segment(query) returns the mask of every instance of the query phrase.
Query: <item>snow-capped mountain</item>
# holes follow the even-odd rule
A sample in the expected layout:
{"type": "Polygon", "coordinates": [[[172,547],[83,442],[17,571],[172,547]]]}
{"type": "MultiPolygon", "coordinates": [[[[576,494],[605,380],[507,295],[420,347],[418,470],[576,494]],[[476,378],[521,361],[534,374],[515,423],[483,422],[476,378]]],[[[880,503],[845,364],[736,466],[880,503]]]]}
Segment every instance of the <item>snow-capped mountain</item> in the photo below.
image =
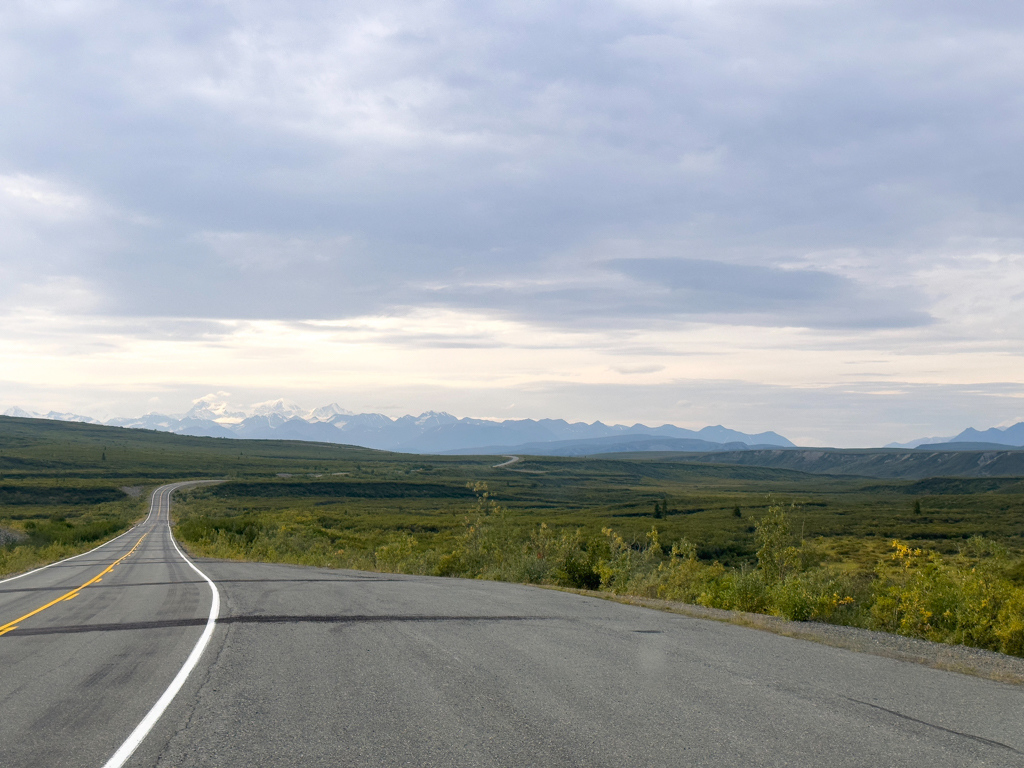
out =
{"type": "Polygon", "coordinates": [[[306,416],[306,420],[315,422],[322,421],[330,421],[340,416],[355,416],[356,414],[340,407],[336,402],[331,404],[312,409],[306,416]]]}
{"type": "Polygon", "coordinates": [[[232,410],[228,404],[211,399],[202,398],[194,403],[193,407],[187,412],[183,418],[201,419],[221,423],[238,423],[246,418],[247,414],[241,410],[232,410]]]}
{"type": "Polygon", "coordinates": [[[63,421],[82,422],[86,423],[101,424],[102,422],[92,418],[71,413],[57,412],[52,410],[45,414],[41,414],[27,411],[19,407],[15,406],[6,410],[2,415],[7,416],[25,418],[36,418],[63,421]]]}
{"type": "MultiPolygon", "coordinates": [[[[186,413],[175,415],[152,413],[136,418],[116,417],[105,422],[109,426],[149,429],[187,435],[252,439],[281,439],[326,442],[413,453],[467,452],[475,448],[498,450],[503,446],[616,438],[607,445],[622,446],[629,436],[691,440],[693,444],[731,444],[794,447],[789,440],[773,432],[751,435],[717,426],[694,431],[670,425],[651,427],[644,425],[607,425],[599,421],[570,423],[560,419],[528,419],[497,421],[457,417],[445,412],[426,411],[418,416],[408,415],[396,418],[377,413],[353,413],[334,403],[309,410],[281,398],[246,406],[228,404],[219,395],[208,395],[195,401],[186,413]]],[[[46,415],[31,413],[15,407],[8,410],[5,415],[36,418],[53,418],[101,423],[88,417],[52,412],[46,415]]],[[[595,443],[596,453],[604,451],[595,443]]]]}
{"type": "Polygon", "coordinates": [[[275,400],[267,401],[255,404],[251,408],[251,416],[275,416],[287,419],[294,418],[304,418],[308,411],[295,403],[280,398],[275,400]]]}

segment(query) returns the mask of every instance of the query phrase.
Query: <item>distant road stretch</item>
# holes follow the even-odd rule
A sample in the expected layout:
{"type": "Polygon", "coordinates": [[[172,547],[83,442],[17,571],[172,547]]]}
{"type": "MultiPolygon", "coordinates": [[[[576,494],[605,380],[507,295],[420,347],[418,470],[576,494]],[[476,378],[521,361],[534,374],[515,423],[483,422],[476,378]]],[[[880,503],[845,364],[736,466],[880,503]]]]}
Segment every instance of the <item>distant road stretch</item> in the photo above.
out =
{"type": "Polygon", "coordinates": [[[0,583],[0,762],[5,768],[109,765],[237,768],[256,766],[617,766],[1024,766],[1024,689],[722,624],[520,585],[246,563],[196,561],[215,588],[178,553],[167,526],[169,498],[176,485],[158,489],[147,521],[91,553],[0,583]],[[154,712],[162,697],[167,711],[154,712]]]}

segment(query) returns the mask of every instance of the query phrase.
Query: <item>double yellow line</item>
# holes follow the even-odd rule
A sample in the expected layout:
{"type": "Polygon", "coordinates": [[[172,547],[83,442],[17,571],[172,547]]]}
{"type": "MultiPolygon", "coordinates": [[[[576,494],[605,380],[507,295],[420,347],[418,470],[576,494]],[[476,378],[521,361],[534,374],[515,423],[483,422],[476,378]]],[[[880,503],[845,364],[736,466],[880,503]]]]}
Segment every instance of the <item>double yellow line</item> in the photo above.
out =
{"type": "Polygon", "coordinates": [[[0,627],[0,636],[17,628],[19,624],[52,606],[60,602],[72,599],[78,595],[81,590],[101,580],[104,575],[111,572],[113,568],[130,556],[136,551],[148,534],[147,531],[138,541],[130,551],[111,564],[103,571],[85,583],[61,596],[25,615],[0,627]]]}

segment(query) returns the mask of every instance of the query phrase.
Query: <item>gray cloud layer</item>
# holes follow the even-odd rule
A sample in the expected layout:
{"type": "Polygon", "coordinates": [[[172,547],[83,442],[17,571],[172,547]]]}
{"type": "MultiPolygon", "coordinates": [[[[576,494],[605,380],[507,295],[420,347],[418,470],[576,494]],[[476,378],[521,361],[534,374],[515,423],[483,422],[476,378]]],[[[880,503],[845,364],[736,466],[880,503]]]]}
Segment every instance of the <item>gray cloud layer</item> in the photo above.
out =
{"type": "Polygon", "coordinates": [[[546,324],[643,323],[669,316],[814,327],[907,327],[930,322],[929,305],[910,277],[916,267],[975,249],[1018,250],[1022,240],[1024,10],[1015,2],[760,2],[378,3],[373,8],[330,2],[187,2],[148,4],[109,2],[13,2],[1,11],[0,165],[9,193],[1,210],[0,299],[11,305],[46,304],[124,315],[333,318],[426,305],[491,309],[546,324]]]}

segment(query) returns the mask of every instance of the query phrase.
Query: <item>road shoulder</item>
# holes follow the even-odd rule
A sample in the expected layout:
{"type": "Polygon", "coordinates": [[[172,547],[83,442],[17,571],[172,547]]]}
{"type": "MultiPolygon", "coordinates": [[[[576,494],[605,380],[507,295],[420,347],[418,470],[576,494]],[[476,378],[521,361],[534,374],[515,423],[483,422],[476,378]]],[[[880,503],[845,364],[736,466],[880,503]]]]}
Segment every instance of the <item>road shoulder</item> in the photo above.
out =
{"type": "Polygon", "coordinates": [[[976,648],[938,643],[859,628],[811,622],[797,622],[774,616],[718,609],[665,600],[587,590],[541,585],[542,589],[550,589],[699,618],[729,623],[844,649],[893,659],[1016,685],[1024,685],[1024,659],[976,648]]]}

